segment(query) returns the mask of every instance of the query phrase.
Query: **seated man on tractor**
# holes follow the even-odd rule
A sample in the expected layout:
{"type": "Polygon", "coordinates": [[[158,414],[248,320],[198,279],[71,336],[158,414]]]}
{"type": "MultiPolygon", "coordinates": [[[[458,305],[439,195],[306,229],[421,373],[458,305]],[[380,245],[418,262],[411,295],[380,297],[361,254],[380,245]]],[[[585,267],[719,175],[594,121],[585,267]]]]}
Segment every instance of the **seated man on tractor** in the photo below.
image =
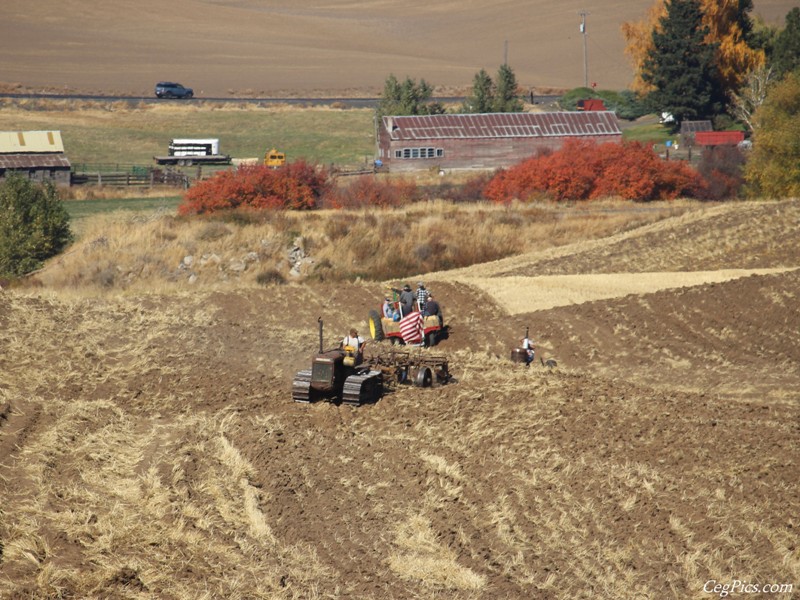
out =
{"type": "Polygon", "coordinates": [[[435,316],[438,318],[439,326],[442,327],[443,325],[443,321],[442,312],[439,304],[434,298],[433,293],[428,293],[427,299],[424,310],[424,316],[435,316]]]}
{"type": "Polygon", "coordinates": [[[363,363],[363,353],[366,342],[364,338],[359,336],[357,331],[355,328],[351,328],[348,336],[345,336],[340,343],[340,349],[344,350],[346,357],[351,357],[353,360],[353,366],[363,363]]]}
{"type": "Polygon", "coordinates": [[[383,317],[395,321],[399,321],[399,311],[395,309],[391,300],[387,295],[384,300],[383,309],[382,307],[383,317]]]}

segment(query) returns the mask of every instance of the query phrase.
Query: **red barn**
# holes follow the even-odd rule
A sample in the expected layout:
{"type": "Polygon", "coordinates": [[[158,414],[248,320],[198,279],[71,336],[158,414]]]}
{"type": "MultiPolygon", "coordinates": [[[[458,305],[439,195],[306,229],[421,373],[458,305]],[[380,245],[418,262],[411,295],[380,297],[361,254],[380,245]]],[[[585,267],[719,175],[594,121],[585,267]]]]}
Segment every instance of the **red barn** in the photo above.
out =
{"type": "Polygon", "coordinates": [[[741,131],[699,131],[695,133],[695,143],[700,146],[735,145],[736,145],[744,140],[744,133],[741,131]]]}
{"type": "Polygon", "coordinates": [[[579,100],[577,104],[578,110],[589,111],[603,111],[607,110],[602,99],[596,98],[591,99],[587,99],[579,100]]]}
{"type": "Polygon", "coordinates": [[[570,138],[592,139],[598,142],[621,142],[622,134],[615,113],[608,111],[589,111],[585,112],[507,113],[413,116],[384,116],[379,123],[378,142],[378,159],[391,171],[405,171],[429,169],[491,169],[510,166],[530,157],[540,150],[557,150],[570,138]]]}

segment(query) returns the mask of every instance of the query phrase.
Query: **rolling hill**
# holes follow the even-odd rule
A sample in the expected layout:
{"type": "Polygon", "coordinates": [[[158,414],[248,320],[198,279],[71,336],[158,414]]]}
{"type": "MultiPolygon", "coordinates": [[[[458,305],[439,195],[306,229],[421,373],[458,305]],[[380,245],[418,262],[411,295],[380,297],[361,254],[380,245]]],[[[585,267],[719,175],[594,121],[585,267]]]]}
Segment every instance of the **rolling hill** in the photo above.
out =
{"type": "MultiPolygon", "coordinates": [[[[5,0],[0,25],[0,80],[8,90],[24,89],[109,94],[151,95],[158,80],[177,80],[194,88],[198,97],[237,95],[358,95],[379,93],[388,74],[426,79],[446,94],[468,89],[476,72],[483,67],[492,74],[506,58],[525,89],[571,88],[583,85],[585,75],[602,89],[625,89],[633,76],[624,52],[620,24],[643,17],[650,0],[536,1],[509,0],[501,3],[368,0],[357,3],[335,0],[286,4],[253,0],[140,0],[134,6],[121,0],[102,1],[5,0]],[[581,12],[587,13],[586,39],[580,32],[581,12]],[[584,71],[584,40],[588,59],[584,71]]],[[[793,2],[785,0],[756,0],[753,15],[780,25],[793,2]]]]}
{"type": "Polygon", "coordinates": [[[798,545],[800,401],[800,247],[792,238],[800,217],[798,200],[702,207],[607,238],[545,250],[531,248],[514,258],[424,276],[443,305],[450,335],[434,351],[446,355],[458,382],[431,390],[403,387],[371,406],[297,405],[289,398],[293,372],[306,367],[317,345],[316,319],[324,314],[327,346],[349,325],[361,325],[383,289],[378,282],[322,283],[156,294],[88,296],[79,291],[5,290],[0,295],[0,598],[445,598],[449,599],[704,598],[708,582],[783,585],[768,597],[790,599],[800,580],[798,545]],[[557,358],[557,368],[515,366],[506,357],[528,325],[543,357],[557,358]],[[537,289],[554,277],[573,277],[571,295],[557,304],[537,300],[537,289]]]}

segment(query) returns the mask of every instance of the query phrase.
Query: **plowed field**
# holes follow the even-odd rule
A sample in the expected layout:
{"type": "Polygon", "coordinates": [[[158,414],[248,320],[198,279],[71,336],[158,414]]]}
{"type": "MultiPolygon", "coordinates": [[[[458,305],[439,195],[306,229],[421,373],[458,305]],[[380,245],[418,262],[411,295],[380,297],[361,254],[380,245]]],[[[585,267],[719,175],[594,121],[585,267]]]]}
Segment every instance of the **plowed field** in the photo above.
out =
{"type": "Polygon", "coordinates": [[[19,290],[0,291],[0,598],[315,598],[424,599],[714,598],[714,585],[784,585],[769,597],[790,599],[800,586],[800,301],[800,203],[735,204],[686,213],[612,237],[424,277],[443,307],[450,334],[434,351],[447,355],[457,383],[431,389],[404,387],[369,406],[295,405],[290,394],[293,373],[308,366],[317,345],[317,317],[324,318],[326,346],[333,345],[351,325],[366,331],[366,314],[380,299],[382,283],[300,284],[224,292],[95,298],[19,290]],[[542,359],[555,358],[559,366],[520,368],[507,358],[528,325],[542,359]]]}
{"type": "MultiPolygon", "coordinates": [[[[194,89],[195,98],[234,96],[358,96],[379,94],[388,75],[425,79],[446,95],[463,95],[480,68],[493,74],[506,59],[526,92],[530,89],[573,88],[590,81],[603,89],[625,89],[634,75],[624,51],[621,23],[645,19],[651,0],[602,0],[556,3],[549,0],[507,0],[500,4],[469,0],[429,2],[418,0],[296,0],[292,3],[258,0],[137,0],[135,6],[125,0],[96,2],[53,0],[4,0],[0,31],[0,89],[75,93],[152,95],[156,81],[177,80],[194,89]],[[579,32],[582,12],[586,13],[586,36],[579,32]]],[[[752,15],[770,25],[783,27],[786,13],[797,4],[794,0],[754,0],[752,15]]]]}

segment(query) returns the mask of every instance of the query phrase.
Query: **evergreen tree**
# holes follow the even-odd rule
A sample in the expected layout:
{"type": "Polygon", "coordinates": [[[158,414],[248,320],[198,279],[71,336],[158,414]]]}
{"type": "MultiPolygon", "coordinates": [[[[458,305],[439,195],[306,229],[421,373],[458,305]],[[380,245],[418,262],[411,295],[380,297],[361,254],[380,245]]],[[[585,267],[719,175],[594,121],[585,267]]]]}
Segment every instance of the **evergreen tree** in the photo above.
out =
{"type": "Polygon", "coordinates": [[[654,89],[648,94],[648,102],[656,111],[669,113],[674,117],[676,125],[683,121],[709,117],[720,112],[724,98],[717,84],[718,79],[714,61],[717,45],[704,42],[709,30],[703,23],[703,14],[698,0],[669,0],[666,5],[667,13],[660,21],[660,27],[652,32],[653,46],[646,55],[642,70],[642,79],[654,89]]]}
{"type": "Polygon", "coordinates": [[[753,0],[739,0],[738,5],[738,12],[736,22],[741,32],[741,38],[750,48],[757,49],[754,38],[755,34],[755,26],[753,20],[750,15],[754,9],[753,0]]]}
{"type": "Polygon", "coordinates": [[[473,82],[472,94],[466,100],[461,110],[465,113],[491,113],[494,107],[495,89],[494,83],[485,69],[481,69],[475,76],[473,82]]]}
{"type": "MultiPolygon", "coordinates": [[[[739,88],[752,70],[763,65],[768,37],[762,23],[754,23],[750,16],[753,9],[753,0],[699,0],[703,23],[708,29],[705,41],[709,44],[716,44],[714,64],[717,70],[718,85],[727,94],[739,88]]],[[[642,20],[622,23],[622,32],[626,42],[625,52],[630,58],[634,66],[634,79],[630,88],[641,94],[648,93],[653,87],[643,80],[644,62],[653,51],[653,32],[659,30],[662,19],[666,16],[669,0],[655,0],[642,20]]],[[[723,101],[725,95],[719,94],[723,101]]]]}
{"type": "Polygon", "coordinates": [[[778,79],[782,78],[785,74],[794,70],[800,68],[800,8],[795,7],[785,16],[785,28],[775,37],[772,58],[772,66],[776,76],[778,79]]]}
{"type": "Polygon", "coordinates": [[[47,259],[59,253],[73,239],[69,226],[69,217],[53,184],[37,185],[21,175],[12,175],[0,184],[0,275],[19,276],[37,269],[47,259]]]}
{"type": "Polygon", "coordinates": [[[418,83],[408,76],[401,84],[392,73],[386,80],[383,93],[379,101],[377,112],[379,117],[390,115],[417,115],[440,114],[444,112],[444,108],[440,103],[432,101],[433,88],[422,78],[418,83]]]}
{"type": "Polygon", "coordinates": [[[499,69],[496,78],[495,94],[493,108],[493,112],[505,113],[521,111],[523,107],[522,103],[518,96],[518,87],[515,75],[510,66],[503,64],[499,69]]]}

